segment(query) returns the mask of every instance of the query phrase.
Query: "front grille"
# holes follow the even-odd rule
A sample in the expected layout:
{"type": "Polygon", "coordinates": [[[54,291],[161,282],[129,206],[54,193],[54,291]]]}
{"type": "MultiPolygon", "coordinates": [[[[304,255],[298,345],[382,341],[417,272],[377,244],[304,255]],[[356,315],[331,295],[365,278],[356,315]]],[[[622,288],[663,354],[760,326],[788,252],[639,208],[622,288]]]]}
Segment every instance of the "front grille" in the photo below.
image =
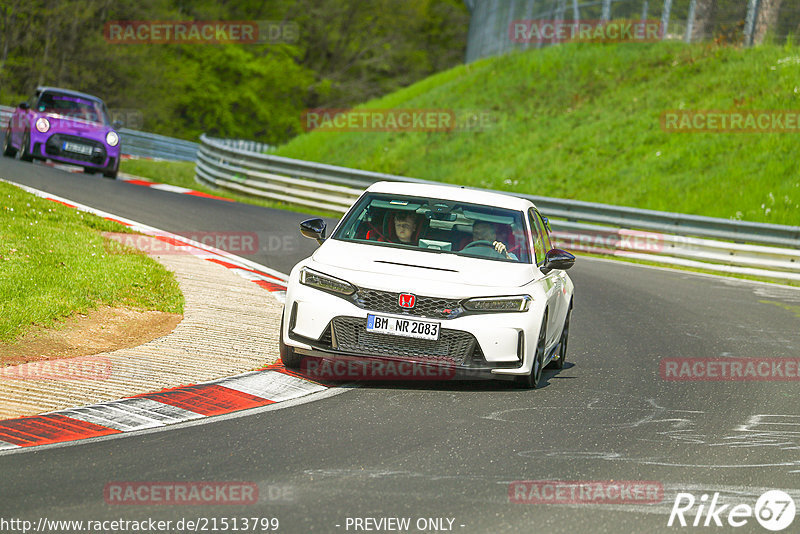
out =
{"type": "Polygon", "coordinates": [[[100,165],[104,163],[107,155],[106,150],[103,144],[97,141],[77,136],[65,134],[55,134],[47,139],[45,146],[46,155],[63,157],[78,161],[88,162],[100,165]],[[75,153],[62,150],[62,145],[66,141],[87,145],[94,147],[91,155],[75,153]]]}
{"type": "Polygon", "coordinates": [[[356,305],[366,310],[388,313],[439,319],[452,319],[464,313],[459,300],[424,296],[416,296],[414,308],[408,309],[399,307],[399,292],[393,292],[364,288],[358,288],[355,294],[351,297],[356,305]]]}
{"type": "Polygon", "coordinates": [[[480,349],[474,336],[468,332],[446,329],[440,329],[440,340],[434,341],[370,332],[366,331],[366,319],[340,316],[332,319],[332,349],[367,355],[386,356],[453,365],[464,365],[469,363],[474,352],[480,349]]]}

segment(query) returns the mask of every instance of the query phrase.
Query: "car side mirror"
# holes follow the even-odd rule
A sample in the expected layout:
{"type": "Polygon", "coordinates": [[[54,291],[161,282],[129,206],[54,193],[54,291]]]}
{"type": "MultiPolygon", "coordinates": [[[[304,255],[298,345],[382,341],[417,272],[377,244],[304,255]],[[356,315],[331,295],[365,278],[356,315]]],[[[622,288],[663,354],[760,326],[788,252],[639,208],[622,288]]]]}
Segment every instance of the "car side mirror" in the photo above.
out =
{"type": "Polygon", "coordinates": [[[123,122],[119,120],[115,120],[112,124],[112,128],[113,128],[116,130],[118,130],[124,126],[123,122]]]}
{"type": "Polygon", "coordinates": [[[546,253],[544,265],[541,267],[541,271],[546,274],[553,270],[566,270],[572,267],[575,261],[575,256],[570,253],[563,250],[553,248],[546,253]]]}
{"type": "Polygon", "coordinates": [[[26,102],[20,102],[17,107],[20,109],[25,110],[31,109],[28,103],[26,102]]]}
{"type": "Polygon", "coordinates": [[[302,235],[308,238],[315,239],[321,244],[325,241],[326,225],[325,221],[320,218],[315,218],[302,221],[300,224],[300,231],[302,235]]]}

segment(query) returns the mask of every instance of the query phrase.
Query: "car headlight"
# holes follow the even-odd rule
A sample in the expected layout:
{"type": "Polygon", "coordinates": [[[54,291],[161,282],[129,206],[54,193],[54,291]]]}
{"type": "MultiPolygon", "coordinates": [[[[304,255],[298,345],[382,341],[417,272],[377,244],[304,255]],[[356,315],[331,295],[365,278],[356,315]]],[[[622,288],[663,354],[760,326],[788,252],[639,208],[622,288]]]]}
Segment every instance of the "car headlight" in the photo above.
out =
{"type": "Polygon", "coordinates": [[[35,122],[35,126],[38,131],[42,133],[46,133],[50,128],[50,124],[48,120],[43,117],[39,117],[35,122]]]}
{"type": "Polygon", "coordinates": [[[357,290],[353,285],[345,281],[304,267],[300,272],[300,282],[305,285],[326,291],[343,295],[351,295],[357,290]]]}
{"type": "Polygon", "coordinates": [[[519,295],[517,296],[483,297],[469,299],[463,302],[464,308],[470,311],[479,312],[524,312],[528,310],[533,299],[528,295],[519,295]]]}
{"type": "Polygon", "coordinates": [[[117,133],[113,131],[109,131],[106,135],[106,141],[109,146],[116,146],[119,142],[119,137],[117,133]]]}

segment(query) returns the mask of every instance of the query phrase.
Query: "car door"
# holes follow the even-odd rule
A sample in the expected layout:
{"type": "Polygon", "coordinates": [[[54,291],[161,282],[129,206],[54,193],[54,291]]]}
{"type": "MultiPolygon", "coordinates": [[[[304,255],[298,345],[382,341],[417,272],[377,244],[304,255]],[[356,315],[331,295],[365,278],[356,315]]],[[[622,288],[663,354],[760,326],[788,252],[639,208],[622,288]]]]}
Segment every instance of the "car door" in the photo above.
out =
{"type": "MultiPolygon", "coordinates": [[[[545,291],[549,309],[547,325],[546,344],[548,348],[556,342],[559,335],[559,319],[560,314],[559,297],[562,291],[560,284],[561,280],[556,271],[551,271],[540,281],[545,291]]],[[[548,236],[539,216],[535,209],[531,208],[528,213],[529,224],[531,228],[532,242],[536,264],[539,269],[544,265],[546,252],[550,248],[545,248],[549,242],[548,236]]]]}

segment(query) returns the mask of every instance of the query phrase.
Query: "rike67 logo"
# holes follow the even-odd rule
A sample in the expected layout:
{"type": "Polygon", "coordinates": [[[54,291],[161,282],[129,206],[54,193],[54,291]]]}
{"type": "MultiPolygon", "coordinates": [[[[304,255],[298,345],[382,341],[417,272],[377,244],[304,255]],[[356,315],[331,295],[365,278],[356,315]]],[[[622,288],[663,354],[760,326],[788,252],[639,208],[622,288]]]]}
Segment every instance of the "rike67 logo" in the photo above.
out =
{"type": "Polygon", "coordinates": [[[710,501],[708,494],[703,494],[698,501],[692,493],[677,493],[668,521],[667,526],[688,526],[687,517],[693,527],[706,527],[713,526],[722,527],[726,522],[729,527],[740,527],[746,525],[754,517],[759,524],[764,528],[771,531],[782,531],[791,525],[795,517],[796,511],[795,503],[792,497],[784,491],[776,490],[771,490],[762,494],[757,500],[754,507],[746,503],[733,504],[719,504],[719,493],[715,492],[710,501]]]}

